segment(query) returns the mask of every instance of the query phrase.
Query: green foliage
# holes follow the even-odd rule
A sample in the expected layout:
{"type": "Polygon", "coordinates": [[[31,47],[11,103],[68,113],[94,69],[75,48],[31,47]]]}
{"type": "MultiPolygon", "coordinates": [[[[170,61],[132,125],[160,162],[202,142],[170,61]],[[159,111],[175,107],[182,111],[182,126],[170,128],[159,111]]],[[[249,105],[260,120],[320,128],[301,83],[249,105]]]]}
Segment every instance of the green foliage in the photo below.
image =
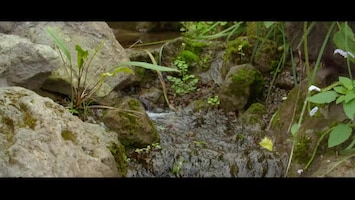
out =
{"type": "Polygon", "coordinates": [[[70,76],[71,92],[71,102],[68,110],[74,114],[79,114],[83,109],[85,113],[87,113],[89,104],[88,102],[92,97],[92,96],[102,85],[106,76],[112,77],[121,72],[134,74],[133,70],[128,66],[135,66],[158,71],[175,72],[179,72],[179,70],[172,68],[167,67],[143,62],[126,62],[120,63],[110,72],[101,73],[100,78],[95,84],[90,86],[86,83],[87,79],[88,72],[93,60],[104,44],[105,40],[102,41],[94,51],[91,55],[88,50],[84,50],[78,43],[75,47],[77,54],[77,64],[75,67],[72,63],[72,57],[68,47],[66,45],[54,28],[50,27],[46,27],[46,31],[53,41],[55,45],[58,49],[64,65],[67,71],[70,76]],[[76,84],[74,84],[74,80],[78,80],[76,84]],[[63,56],[64,53],[65,59],[63,56]]]}
{"type": "Polygon", "coordinates": [[[188,65],[185,60],[181,57],[178,57],[174,62],[174,64],[179,70],[181,74],[181,77],[167,76],[167,79],[172,82],[172,88],[175,92],[175,95],[184,95],[197,90],[196,84],[197,84],[199,80],[195,75],[189,74],[188,73],[188,65]]]}
{"type": "Polygon", "coordinates": [[[150,145],[145,146],[147,147],[141,148],[137,148],[136,147],[135,152],[139,154],[144,153],[148,153],[153,150],[160,150],[162,148],[159,143],[154,143],[150,145]]]}
{"type": "MultiPolygon", "coordinates": [[[[353,85],[355,84],[355,81],[348,78],[340,76],[338,81],[329,86],[318,93],[308,98],[309,102],[317,104],[328,104],[334,102],[338,104],[342,103],[344,112],[347,117],[352,121],[354,120],[355,112],[355,94],[353,85]]],[[[347,140],[351,136],[352,129],[349,123],[340,123],[331,129],[330,135],[328,139],[328,147],[333,147],[341,144],[347,140]]]]}
{"type": "Polygon", "coordinates": [[[216,95],[212,97],[209,97],[207,103],[208,101],[208,104],[215,106],[215,105],[219,105],[220,103],[219,97],[220,96],[216,95]]]}
{"type": "Polygon", "coordinates": [[[342,123],[335,126],[330,133],[328,141],[328,147],[333,147],[339,145],[344,142],[350,137],[352,132],[352,128],[346,124],[345,124],[342,123]]]}
{"type": "Polygon", "coordinates": [[[216,21],[218,22],[212,21],[202,21],[198,22],[190,21],[188,22],[181,22],[182,26],[182,28],[180,29],[185,37],[193,38],[199,40],[207,40],[220,39],[222,38],[227,40],[227,41],[232,38],[231,37],[235,35],[239,35],[244,31],[242,28],[243,22],[228,22],[216,21]]]}

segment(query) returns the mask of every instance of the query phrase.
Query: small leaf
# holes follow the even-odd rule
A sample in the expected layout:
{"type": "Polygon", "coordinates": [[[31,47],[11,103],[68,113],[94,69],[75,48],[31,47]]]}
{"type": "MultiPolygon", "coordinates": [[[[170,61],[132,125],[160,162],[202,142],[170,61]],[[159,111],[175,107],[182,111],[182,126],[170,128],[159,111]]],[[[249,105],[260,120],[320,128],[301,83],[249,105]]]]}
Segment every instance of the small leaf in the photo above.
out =
{"type": "Polygon", "coordinates": [[[81,47],[80,45],[76,45],[75,48],[77,52],[77,57],[78,69],[81,69],[85,61],[88,56],[88,51],[86,50],[84,51],[81,47]]]}
{"type": "Polygon", "coordinates": [[[321,104],[328,103],[332,102],[333,101],[339,96],[337,92],[333,91],[327,91],[319,93],[318,93],[308,98],[308,101],[315,103],[321,104]]]}
{"type": "Polygon", "coordinates": [[[338,86],[333,88],[335,92],[336,91],[338,93],[342,94],[346,94],[347,91],[345,87],[343,86],[338,86]]]}
{"type": "Polygon", "coordinates": [[[350,91],[346,94],[344,98],[345,102],[346,103],[350,101],[355,98],[355,92],[352,90],[350,91]]]}
{"type": "Polygon", "coordinates": [[[299,124],[293,124],[291,128],[291,133],[294,137],[298,131],[299,127],[299,124]]]}
{"type": "Polygon", "coordinates": [[[333,129],[330,133],[328,140],[328,147],[333,147],[338,145],[342,143],[347,140],[350,136],[352,131],[352,128],[346,124],[338,124],[337,126],[333,128],[333,129]]]}
{"type": "Polygon", "coordinates": [[[353,88],[352,80],[346,77],[339,76],[339,82],[343,84],[342,85],[348,89],[348,90],[352,90],[353,88]]]}
{"type": "Polygon", "coordinates": [[[54,42],[56,46],[58,46],[61,51],[63,52],[70,64],[71,66],[71,55],[69,50],[68,49],[68,48],[63,41],[52,27],[49,26],[45,28],[47,33],[51,38],[54,42]]]}
{"type": "Polygon", "coordinates": [[[270,138],[269,140],[269,138],[265,136],[259,144],[260,146],[270,151],[274,150],[273,149],[273,144],[271,140],[270,138]]]}
{"type": "Polygon", "coordinates": [[[353,120],[355,115],[355,99],[354,99],[349,102],[343,104],[343,109],[345,114],[349,119],[353,120]]]}
{"type": "Polygon", "coordinates": [[[342,95],[338,97],[336,101],[336,104],[338,104],[344,101],[345,99],[345,95],[342,95]]]}

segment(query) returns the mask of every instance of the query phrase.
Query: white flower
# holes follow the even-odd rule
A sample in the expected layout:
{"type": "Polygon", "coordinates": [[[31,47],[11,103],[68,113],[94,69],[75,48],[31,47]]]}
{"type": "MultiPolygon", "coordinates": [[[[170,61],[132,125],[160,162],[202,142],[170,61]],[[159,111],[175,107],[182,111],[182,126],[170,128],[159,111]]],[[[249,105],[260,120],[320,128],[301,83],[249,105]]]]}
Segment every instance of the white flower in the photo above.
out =
{"type": "Polygon", "coordinates": [[[308,88],[309,93],[310,92],[314,90],[318,91],[319,93],[321,90],[319,87],[312,85],[308,88]]]}
{"type": "Polygon", "coordinates": [[[341,55],[345,58],[347,58],[348,54],[349,55],[353,58],[355,58],[355,56],[350,52],[346,52],[340,49],[335,49],[334,54],[338,54],[337,53],[341,55]]]}
{"type": "Polygon", "coordinates": [[[303,172],[303,170],[302,169],[298,169],[297,172],[300,176],[303,172]]]}
{"type": "Polygon", "coordinates": [[[310,112],[309,114],[311,117],[315,115],[315,114],[318,110],[319,109],[316,105],[310,112]]]}

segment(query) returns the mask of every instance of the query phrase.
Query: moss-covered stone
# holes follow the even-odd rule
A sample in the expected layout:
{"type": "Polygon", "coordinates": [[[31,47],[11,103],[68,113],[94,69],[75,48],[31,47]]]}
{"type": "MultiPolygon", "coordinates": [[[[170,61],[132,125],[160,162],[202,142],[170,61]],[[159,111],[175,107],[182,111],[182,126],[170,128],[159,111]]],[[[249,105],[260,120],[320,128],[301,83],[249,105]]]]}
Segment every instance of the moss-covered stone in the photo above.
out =
{"type": "Polygon", "coordinates": [[[257,98],[261,96],[264,88],[264,79],[261,73],[253,66],[249,64],[245,64],[243,65],[233,66],[228,73],[224,82],[223,83],[219,93],[220,101],[220,105],[224,110],[229,111],[238,111],[246,109],[250,104],[256,102],[257,98]]]}
{"type": "Polygon", "coordinates": [[[257,69],[243,68],[242,69],[238,71],[238,73],[232,75],[232,79],[235,86],[239,86],[234,88],[239,89],[234,91],[237,93],[233,95],[236,95],[241,94],[245,95],[245,87],[249,87],[251,92],[249,98],[249,102],[253,102],[256,98],[261,96],[263,90],[265,85],[264,79],[261,73],[257,69]]]}
{"type": "Polygon", "coordinates": [[[251,57],[253,50],[253,48],[248,38],[249,37],[241,36],[227,43],[227,47],[223,56],[223,58],[222,75],[225,76],[228,72],[229,71],[231,66],[236,65],[248,63],[251,63],[251,57]]]}
{"type": "Polygon", "coordinates": [[[124,177],[126,176],[128,170],[127,169],[127,159],[125,151],[125,147],[122,145],[117,145],[116,143],[112,143],[107,147],[111,153],[114,157],[117,167],[118,172],[124,177]]]}
{"type": "Polygon", "coordinates": [[[124,145],[128,147],[136,147],[140,148],[160,141],[159,135],[155,125],[150,119],[148,115],[147,115],[143,106],[139,100],[134,98],[126,97],[122,98],[118,105],[116,105],[117,109],[113,109],[107,110],[102,119],[105,125],[117,133],[119,141],[124,145]]]}
{"type": "Polygon", "coordinates": [[[266,111],[266,107],[263,104],[259,103],[252,103],[247,110],[242,114],[241,119],[247,124],[252,125],[259,124],[263,122],[263,115],[267,113],[266,111]]]}

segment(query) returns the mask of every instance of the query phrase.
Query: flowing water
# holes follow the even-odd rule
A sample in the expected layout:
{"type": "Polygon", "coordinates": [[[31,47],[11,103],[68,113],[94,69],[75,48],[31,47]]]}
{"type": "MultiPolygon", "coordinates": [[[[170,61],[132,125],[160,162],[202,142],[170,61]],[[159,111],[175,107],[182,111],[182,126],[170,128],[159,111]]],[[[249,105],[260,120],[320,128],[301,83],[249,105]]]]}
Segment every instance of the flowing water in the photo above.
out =
{"type": "MultiPolygon", "coordinates": [[[[260,127],[263,126],[245,124],[234,115],[229,115],[218,110],[211,109],[207,111],[194,112],[186,108],[176,112],[167,112],[161,113],[147,112],[147,113],[156,126],[160,136],[160,141],[158,145],[150,147],[147,151],[128,151],[128,170],[127,177],[280,177],[284,176],[288,156],[279,154],[278,152],[266,150],[259,145],[260,140],[268,133],[260,127]]],[[[156,32],[121,29],[116,27],[113,30],[117,39],[121,44],[125,48],[137,47],[142,44],[173,39],[180,36],[180,33],[176,31],[168,31],[156,32]]]]}
{"type": "Polygon", "coordinates": [[[157,126],[161,139],[159,144],[159,148],[152,147],[150,151],[138,153],[136,151],[131,153],[127,177],[282,177],[285,171],[287,156],[265,150],[258,144],[261,136],[265,133],[257,127],[251,127],[244,124],[235,117],[226,115],[216,110],[212,110],[204,112],[193,112],[186,109],[178,112],[158,113],[147,112],[157,126]]]}

